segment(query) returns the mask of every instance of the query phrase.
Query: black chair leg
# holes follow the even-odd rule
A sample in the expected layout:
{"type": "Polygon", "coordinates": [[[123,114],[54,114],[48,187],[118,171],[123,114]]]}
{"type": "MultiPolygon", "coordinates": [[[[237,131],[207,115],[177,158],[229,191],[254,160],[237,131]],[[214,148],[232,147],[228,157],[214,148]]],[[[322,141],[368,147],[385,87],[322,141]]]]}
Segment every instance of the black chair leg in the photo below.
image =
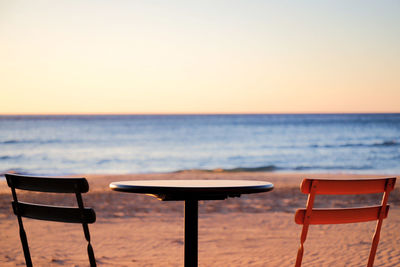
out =
{"type": "Polygon", "coordinates": [[[24,254],[26,265],[27,267],[31,267],[33,266],[32,263],[29,248],[28,244],[27,239],[26,233],[23,227],[22,221],[21,217],[18,217],[20,232],[19,230],[20,235],[20,239],[22,244],[24,254]]]}

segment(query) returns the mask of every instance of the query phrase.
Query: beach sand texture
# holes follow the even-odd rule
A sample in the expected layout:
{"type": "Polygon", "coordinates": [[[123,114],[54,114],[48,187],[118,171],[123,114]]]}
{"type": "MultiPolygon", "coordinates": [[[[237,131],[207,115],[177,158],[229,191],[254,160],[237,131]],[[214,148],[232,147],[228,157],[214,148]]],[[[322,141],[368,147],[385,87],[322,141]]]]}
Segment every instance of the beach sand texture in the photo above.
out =
{"type": "MultiPolygon", "coordinates": [[[[84,195],[85,205],[96,209],[97,221],[90,228],[95,255],[99,266],[183,266],[183,202],[162,202],[152,197],[143,195],[114,192],[108,189],[108,184],[113,181],[144,179],[236,179],[270,181],[276,186],[272,192],[249,195],[244,195],[240,198],[215,201],[201,201],[199,205],[199,266],[294,266],[302,226],[294,224],[294,210],[305,206],[307,196],[300,193],[299,184],[303,178],[384,177],[373,175],[320,174],[245,172],[229,173],[188,171],[179,173],[135,175],[86,175],[90,185],[90,192],[84,195]]],[[[338,225],[311,226],[305,246],[303,266],[366,266],[375,222],[354,224],[338,225]]],[[[34,266],[88,266],[85,240],[80,225],[48,222],[24,219],[24,223],[27,234],[34,266]]],[[[0,184],[0,266],[24,266],[24,260],[18,233],[17,221],[10,208],[11,194],[3,179],[0,184]]],[[[389,200],[391,207],[388,218],[384,221],[374,266],[400,266],[400,191],[397,187],[392,193],[389,200]]],[[[330,197],[318,196],[316,200],[317,206],[332,207],[356,206],[361,203],[375,204],[379,203],[380,195],[368,195],[367,197],[357,196],[330,197]]],[[[30,198],[22,191],[20,200],[27,201],[33,199],[54,204],[74,205],[73,196],[55,196],[51,194],[31,194],[30,198]]]]}

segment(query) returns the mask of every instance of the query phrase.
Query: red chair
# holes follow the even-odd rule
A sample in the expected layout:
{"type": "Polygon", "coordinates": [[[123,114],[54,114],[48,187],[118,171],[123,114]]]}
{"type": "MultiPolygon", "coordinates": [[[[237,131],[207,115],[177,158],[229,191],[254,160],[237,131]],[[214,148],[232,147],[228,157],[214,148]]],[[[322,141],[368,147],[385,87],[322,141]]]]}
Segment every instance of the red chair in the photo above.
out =
{"type": "Polygon", "coordinates": [[[309,225],[318,224],[339,224],[364,222],[377,220],[376,228],[371,246],[368,263],[367,267],[372,267],[373,265],[376,252],[379,241],[380,233],[383,220],[388,215],[389,205],[387,205],[388,198],[390,193],[393,189],[395,184],[396,178],[382,178],[378,179],[338,180],[316,179],[303,179],[301,186],[301,192],[308,195],[308,197],[306,209],[300,209],[296,211],[295,218],[295,223],[303,225],[297,257],[295,265],[297,267],[301,266],[304,250],[304,242],[306,241],[309,225]],[[383,193],[381,205],[369,207],[330,209],[314,209],[313,207],[316,194],[327,195],[340,195],[363,194],[371,194],[374,193],[383,193]]]}

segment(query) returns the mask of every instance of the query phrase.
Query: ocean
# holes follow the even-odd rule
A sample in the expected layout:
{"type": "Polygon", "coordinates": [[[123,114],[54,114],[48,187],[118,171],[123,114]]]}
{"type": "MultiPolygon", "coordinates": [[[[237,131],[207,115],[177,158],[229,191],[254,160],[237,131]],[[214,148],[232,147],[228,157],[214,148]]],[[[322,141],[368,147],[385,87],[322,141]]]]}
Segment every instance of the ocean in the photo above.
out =
{"type": "Polygon", "coordinates": [[[258,171],[328,173],[400,174],[400,114],[279,114],[275,115],[257,114],[255,115],[87,115],[21,116],[0,116],[0,173],[11,171],[38,175],[103,174],[151,173],[190,170],[258,171]]]}

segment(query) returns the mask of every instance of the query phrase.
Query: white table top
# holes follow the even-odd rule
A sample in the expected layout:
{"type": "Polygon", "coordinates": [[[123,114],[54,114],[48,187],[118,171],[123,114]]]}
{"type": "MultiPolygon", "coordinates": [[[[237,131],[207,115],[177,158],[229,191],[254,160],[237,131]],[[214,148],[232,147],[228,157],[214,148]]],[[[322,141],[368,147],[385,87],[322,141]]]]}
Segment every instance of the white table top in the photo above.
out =
{"type": "Polygon", "coordinates": [[[228,197],[237,197],[243,194],[259,193],[271,191],[273,188],[273,184],[262,181],[240,180],[133,180],[131,181],[126,181],[114,182],[110,184],[110,189],[117,191],[133,193],[139,193],[153,195],[162,200],[179,200],[196,199],[201,200],[224,199],[228,197]]]}

